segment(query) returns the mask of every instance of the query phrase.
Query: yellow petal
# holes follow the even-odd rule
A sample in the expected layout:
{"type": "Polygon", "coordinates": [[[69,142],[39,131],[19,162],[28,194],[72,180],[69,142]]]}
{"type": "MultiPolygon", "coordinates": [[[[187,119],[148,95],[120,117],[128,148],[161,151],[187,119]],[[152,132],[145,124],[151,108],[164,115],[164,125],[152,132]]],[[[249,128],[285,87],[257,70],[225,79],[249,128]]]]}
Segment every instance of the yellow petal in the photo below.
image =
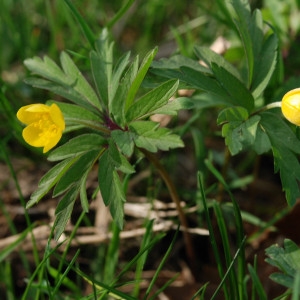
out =
{"type": "Polygon", "coordinates": [[[63,131],[65,128],[65,123],[63,115],[60,109],[56,104],[52,104],[50,107],[50,114],[51,118],[54,123],[55,124],[63,131]]]}
{"type": "Polygon", "coordinates": [[[44,146],[47,141],[47,139],[45,139],[44,131],[39,127],[35,126],[35,124],[33,123],[24,128],[22,134],[25,141],[30,145],[36,147],[44,147],[44,146]]]}
{"type": "Polygon", "coordinates": [[[300,126],[300,88],[298,88],[290,91],[283,96],[282,102],[281,109],[284,116],[287,120],[294,124],[298,126],[300,126]]]}
{"type": "Polygon", "coordinates": [[[45,145],[44,150],[43,148],[43,153],[46,153],[47,152],[54,147],[55,147],[61,138],[62,136],[62,132],[60,131],[58,131],[57,134],[50,139],[48,141],[45,145]]]}
{"type": "Polygon", "coordinates": [[[41,118],[41,113],[49,113],[50,109],[49,106],[42,104],[33,104],[25,106],[24,106],[19,109],[17,113],[17,118],[23,123],[27,125],[37,121],[41,118]]]}

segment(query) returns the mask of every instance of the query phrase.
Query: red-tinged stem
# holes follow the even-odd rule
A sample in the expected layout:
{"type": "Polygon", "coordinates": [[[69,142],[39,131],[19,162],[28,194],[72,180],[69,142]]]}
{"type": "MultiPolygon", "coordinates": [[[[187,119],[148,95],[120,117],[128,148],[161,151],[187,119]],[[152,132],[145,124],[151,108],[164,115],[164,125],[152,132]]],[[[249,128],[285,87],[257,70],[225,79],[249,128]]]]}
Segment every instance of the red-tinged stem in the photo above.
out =
{"type": "Polygon", "coordinates": [[[195,264],[195,258],[196,258],[194,250],[192,243],[190,234],[188,231],[188,225],[187,221],[186,216],[180,204],[180,199],[175,186],[167,171],[160,162],[156,156],[144,149],[140,149],[141,151],[151,163],[155,166],[161,177],[165,183],[169,191],[171,199],[175,203],[176,207],[179,217],[179,219],[183,232],[184,241],[188,258],[192,266],[196,265],[195,264]]]}

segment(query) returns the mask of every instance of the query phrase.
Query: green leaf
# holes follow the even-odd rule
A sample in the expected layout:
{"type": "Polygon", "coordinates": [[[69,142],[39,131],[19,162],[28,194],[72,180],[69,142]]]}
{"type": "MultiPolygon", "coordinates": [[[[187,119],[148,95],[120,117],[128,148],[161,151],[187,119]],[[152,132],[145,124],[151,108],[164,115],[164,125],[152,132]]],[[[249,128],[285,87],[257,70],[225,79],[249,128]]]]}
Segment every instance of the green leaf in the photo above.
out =
{"type": "Polygon", "coordinates": [[[62,52],[60,57],[62,68],[74,89],[81,95],[84,100],[101,111],[101,106],[98,98],[94,90],[83,76],[82,74],[68,54],[66,52],[62,52]]]}
{"type": "Polygon", "coordinates": [[[218,54],[210,49],[206,47],[195,46],[195,53],[199,59],[203,60],[206,64],[210,67],[212,63],[213,63],[225,69],[226,70],[239,80],[242,81],[241,75],[237,69],[222,56],[218,54]]]}
{"type": "Polygon", "coordinates": [[[230,99],[231,104],[245,107],[250,113],[254,107],[254,100],[252,95],[243,83],[224,68],[212,63],[212,69],[215,76],[219,83],[224,89],[228,95],[230,99]]]}
{"type": "Polygon", "coordinates": [[[156,54],[158,49],[156,48],[151,51],[145,56],[137,73],[128,92],[125,102],[125,112],[126,112],[133,102],[136,94],[148,70],[156,54]]]}
{"type": "MultiPolygon", "coordinates": [[[[175,72],[179,72],[180,68],[183,67],[187,67],[194,70],[208,75],[212,75],[212,71],[206,67],[205,67],[195,60],[181,55],[175,55],[169,58],[163,58],[158,61],[153,61],[151,67],[151,72],[152,72],[158,75],[162,74],[166,70],[174,70],[175,72]]],[[[178,76],[170,76],[172,77],[171,78],[175,78],[178,76]]],[[[170,78],[170,77],[166,76],[166,77],[170,78]]]]}
{"type": "Polygon", "coordinates": [[[36,87],[37,87],[49,90],[70,100],[77,104],[85,107],[91,110],[95,109],[101,110],[101,106],[96,94],[67,53],[62,52],[60,58],[63,69],[60,69],[54,61],[47,57],[45,57],[43,61],[41,58],[37,57],[25,60],[24,63],[31,72],[47,79],[46,81],[44,80],[34,78],[26,80],[26,82],[36,87]]]}
{"type": "Polygon", "coordinates": [[[182,110],[187,109],[185,110],[191,109],[195,107],[195,103],[194,102],[191,98],[184,97],[180,97],[169,101],[168,102],[167,104],[157,109],[152,112],[154,114],[161,114],[172,115],[176,115],[179,110],[182,110]]]}
{"type": "Polygon", "coordinates": [[[126,122],[130,122],[134,120],[145,118],[153,114],[158,109],[167,104],[169,100],[175,93],[178,87],[178,80],[169,80],[158,87],[152,90],[137,100],[131,105],[126,113],[126,122]]]}
{"type": "Polygon", "coordinates": [[[40,201],[54,186],[68,169],[69,169],[71,165],[75,163],[78,158],[79,157],[77,157],[73,158],[67,159],[57,164],[46,173],[41,179],[39,183],[38,188],[32,193],[31,197],[26,206],[26,208],[29,208],[40,201]]]}
{"type": "Polygon", "coordinates": [[[248,148],[248,147],[253,145],[256,138],[256,133],[258,125],[260,120],[260,116],[256,115],[245,121],[233,121],[223,125],[222,130],[222,136],[225,137],[225,142],[229,149],[232,155],[236,155],[243,150],[248,148]]]}
{"type": "Polygon", "coordinates": [[[101,116],[86,109],[82,107],[77,105],[59,102],[58,102],[51,100],[46,102],[48,103],[55,103],[58,105],[62,112],[67,126],[79,125],[97,130],[103,131],[107,131],[107,128],[102,125],[103,121],[101,116]]]}
{"type": "Polygon", "coordinates": [[[0,254],[0,262],[2,263],[15,249],[19,246],[21,246],[21,244],[26,238],[29,235],[33,228],[33,224],[30,225],[32,226],[27,227],[23,232],[19,234],[16,240],[11,242],[8,246],[3,249],[1,249],[0,254]]]}
{"type": "Polygon", "coordinates": [[[96,42],[96,50],[91,52],[90,55],[91,66],[93,75],[94,81],[96,85],[98,93],[99,94],[104,106],[108,107],[110,102],[112,101],[112,95],[117,87],[112,85],[113,58],[113,43],[108,42],[108,34],[106,30],[102,32],[100,38],[96,42]]]}
{"type": "Polygon", "coordinates": [[[239,33],[243,44],[247,62],[247,86],[250,87],[253,77],[254,61],[253,44],[249,28],[249,26],[252,22],[251,17],[251,11],[250,6],[248,0],[233,0],[232,5],[237,15],[232,17],[239,33]]]}
{"type": "Polygon", "coordinates": [[[97,150],[99,151],[106,142],[106,139],[105,139],[98,134],[90,133],[86,134],[83,134],[76,137],[68,141],[68,142],[52,151],[49,155],[48,158],[49,161],[57,161],[65,159],[71,157],[81,155],[92,150],[97,150]]]}
{"type": "Polygon", "coordinates": [[[75,185],[69,190],[59,202],[56,208],[56,209],[55,213],[56,217],[54,224],[55,232],[55,238],[57,241],[65,229],[66,226],[71,216],[75,201],[76,201],[79,191],[79,189],[77,185],[75,185]]]}
{"type": "Polygon", "coordinates": [[[67,5],[74,15],[78,23],[79,23],[86,38],[89,42],[91,47],[93,48],[94,47],[95,37],[92,31],[88,25],[85,20],[80,14],[76,8],[72,3],[70,0],[64,0],[64,1],[67,5]]]}
{"type": "Polygon", "coordinates": [[[269,138],[265,131],[262,128],[260,124],[259,124],[258,128],[257,126],[256,137],[254,143],[253,148],[258,155],[260,155],[267,152],[271,149],[271,143],[269,138]]]}
{"type": "Polygon", "coordinates": [[[249,116],[248,112],[245,108],[237,106],[233,107],[229,107],[222,110],[219,114],[217,119],[217,123],[218,125],[222,125],[223,123],[230,122],[239,121],[243,121],[247,120],[249,116]]]}
{"type": "Polygon", "coordinates": [[[128,94],[130,88],[133,82],[136,77],[138,71],[139,57],[137,56],[126,72],[122,78],[120,83],[117,88],[116,94],[112,103],[111,110],[110,112],[111,116],[120,127],[124,128],[125,124],[125,101],[128,94]]]}
{"type": "Polygon", "coordinates": [[[111,136],[113,140],[123,154],[129,157],[131,156],[134,150],[134,145],[132,133],[128,131],[117,130],[113,130],[111,133],[111,136]]]}
{"type": "Polygon", "coordinates": [[[275,113],[265,112],[261,114],[261,125],[263,129],[268,136],[272,146],[273,156],[274,154],[275,172],[279,171],[282,183],[283,189],[285,192],[287,201],[289,205],[294,205],[300,194],[298,181],[300,180],[300,165],[297,157],[295,153],[300,154],[300,143],[295,134],[287,124],[279,117],[275,113]]]}
{"type": "Polygon", "coordinates": [[[124,212],[123,205],[126,200],[124,190],[122,184],[118,175],[117,170],[121,166],[122,162],[119,154],[112,142],[109,147],[104,153],[103,153],[99,159],[98,178],[100,191],[104,202],[106,206],[109,206],[111,214],[113,219],[116,223],[119,228],[122,229],[124,221],[124,212]]]}
{"type": "Polygon", "coordinates": [[[85,153],[79,156],[78,157],[78,158],[61,177],[59,181],[57,183],[54,189],[53,193],[53,197],[56,197],[64,193],[68,190],[72,188],[73,186],[77,186],[78,191],[79,190],[78,186],[80,186],[80,182],[82,181],[83,176],[86,172],[88,173],[98,156],[99,156],[100,150],[92,150],[90,151],[85,153]]]}
{"type": "Polygon", "coordinates": [[[256,58],[255,62],[255,66],[253,80],[251,88],[252,93],[255,98],[259,97],[267,86],[272,76],[276,66],[277,59],[277,55],[278,41],[276,35],[272,34],[263,44],[261,51],[256,58]]]}
{"type": "Polygon", "coordinates": [[[172,134],[170,130],[166,128],[161,128],[158,123],[153,122],[149,121],[137,121],[133,122],[129,125],[129,129],[133,134],[133,138],[135,143],[137,147],[143,148],[151,152],[156,152],[159,150],[168,150],[173,148],[184,147],[184,145],[182,141],[178,135],[172,134]]]}
{"type": "Polygon", "coordinates": [[[292,289],[298,284],[300,267],[300,250],[298,246],[292,241],[288,239],[284,239],[284,247],[280,247],[277,245],[273,245],[266,249],[266,253],[267,257],[266,261],[273,266],[277,267],[282,273],[274,273],[269,276],[274,281],[288,288],[292,289]]]}

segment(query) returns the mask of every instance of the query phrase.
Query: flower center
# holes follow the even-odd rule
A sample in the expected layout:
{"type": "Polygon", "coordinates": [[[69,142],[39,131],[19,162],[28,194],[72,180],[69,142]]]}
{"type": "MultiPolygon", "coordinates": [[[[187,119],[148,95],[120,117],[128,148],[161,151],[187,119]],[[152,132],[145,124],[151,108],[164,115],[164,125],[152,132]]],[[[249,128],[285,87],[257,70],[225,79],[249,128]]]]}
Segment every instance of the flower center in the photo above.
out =
{"type": "Polygon", "coordinates": [[[33,126],[37,128],[40,132],[38,135],[39,137],[45,141],[45,142],[54,137],[57,135],[59,129],[57,125],[53,122],[48,113],[39,113],[39,120],[33,123],[33,126]]]}

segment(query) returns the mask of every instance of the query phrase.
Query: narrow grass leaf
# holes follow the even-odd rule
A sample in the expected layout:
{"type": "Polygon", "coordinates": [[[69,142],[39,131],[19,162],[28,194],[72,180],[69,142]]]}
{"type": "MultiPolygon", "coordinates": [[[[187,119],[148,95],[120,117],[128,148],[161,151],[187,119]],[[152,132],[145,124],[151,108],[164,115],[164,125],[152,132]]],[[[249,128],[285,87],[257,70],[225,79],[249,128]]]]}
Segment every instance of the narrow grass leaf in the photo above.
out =
{"type": "Polygon", "coordinates": [[[159,275],[162,268],[170,254],[173,249],[175,243],[179,230],[177,229],[169,246],[166,252],[158,266],[153,276],[152,280],[151,280],[143,298],[143,299],[147,299],[159,275]]]}
{"type": "Polygon", "coordinates": [[[262,300],[267,300],[267,296],[259,277],[258,276],[254,268],[249,264],[248,265],[248,270],[250,274],[254,287],[255,290],[257,294],[259,299],[262,300]]]}
{"type": "Polygon", "coordinates": [[[80,14],[76,8],[70,0],[63,0],[72,12],[74,14],[75,18],[80,25],[82,29],[84,35],[88,41],[92,49],[93,47],[94,49],[94,44],[96,39],[92,31],[89,26],[86,22],[85,20],[80,14]]]}
{"type": "MultiPolygon", "coordinates": [[[[232,261],[231,253],[231,249],[229,241],[228,232],[226,227],[224,218],[222,213],[221,208],[218,203],[215,200],[213,203],[213,208],[215,213],[219,231],[221,236],[224,253],[226,265],[227,270],[228,269],[232,261]]],[[[230,297],[236,299],[238,298],[238,286],[237,277],[234,269],[232,269],[228,277],[229,277],[229,281],[228,285],[230,290],[230,297]]]]}
{"type": "Polygon", "coordinates": [[[11,244],[0,251],[0,262],[3,262],[7,257],[11,253],[23,242],[28,235],[32,229],[33,227],[33,223],[31,226],[27,228],[21,233],[19,235],[17,239],[11,243],[11,244]]]}
{"type": "MultiPolygon", "coordinates": [[[[219,250],[217,246],[217,242],[213,228],[212,222],[210,217],[210,213],[208,208],[207,201],[203,184],[202,174],[198,171],[198,183],[200,191],[202,204],[204,209],[204,212],[209,232],[209,236],[214,256],[216,262],[219,275],[220,278],[224,278],[224,274],[223,264],[219,250]]],[[[228,288],[225,284],[223,287],[225,298],[225,299],[229,299],[229,292],[228,288]]],[[[219,289],[223,286],[219,285],[219,289]]]]}

